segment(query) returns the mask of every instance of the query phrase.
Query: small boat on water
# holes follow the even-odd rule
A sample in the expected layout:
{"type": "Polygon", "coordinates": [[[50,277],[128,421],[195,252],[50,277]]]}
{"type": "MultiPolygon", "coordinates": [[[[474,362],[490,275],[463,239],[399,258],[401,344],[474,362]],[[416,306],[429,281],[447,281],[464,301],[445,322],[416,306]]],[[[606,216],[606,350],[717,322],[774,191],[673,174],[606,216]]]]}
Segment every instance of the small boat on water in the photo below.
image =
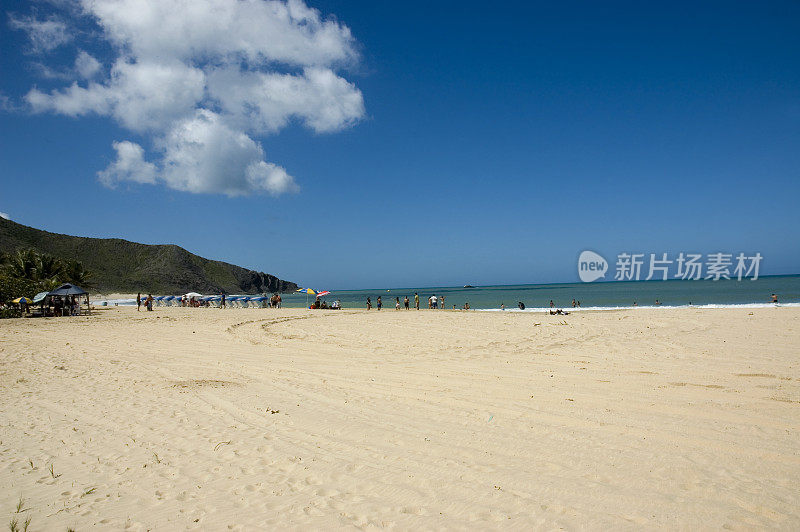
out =
{"type": "Polygon", "coordinates": [[[468,285],[464,285],[463,288],[475,288],[475,286],[467,284],[468,285]]]}

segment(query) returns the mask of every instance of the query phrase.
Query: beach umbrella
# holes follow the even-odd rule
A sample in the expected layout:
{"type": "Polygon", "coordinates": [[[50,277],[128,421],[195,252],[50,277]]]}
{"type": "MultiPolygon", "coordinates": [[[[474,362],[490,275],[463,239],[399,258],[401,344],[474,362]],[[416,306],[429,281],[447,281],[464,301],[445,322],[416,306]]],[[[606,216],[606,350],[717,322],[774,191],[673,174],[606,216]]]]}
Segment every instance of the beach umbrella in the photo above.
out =
{"type": "Polygon", "coordinates": [[[330,294],[330,291],[322,291],[317,293],[317,296],[321,297],[326,295],[330,294]]]}
{"type": "Polygon", "coordinates": [[[297,292],[304,293],[306,294],[306,306],[308,306],[308,295],[316,295],[316,293],[313,289],[307,288],[302,288],[297,290],[297,292]]]}
{"type": "Polygon", "coordinates": [[[32,301],[30,299],[23,297],[19,297],[11,301],[14,303],[19,304],[30,304],[32,301]]]}
{"type": "Polygon", "coordinates": [[[33,299],[33,303],[38,303],[43,300],[44,300],[47,295],[48,292],[44,291],[45,292],[40,292],[35,295],[33,299]]]}

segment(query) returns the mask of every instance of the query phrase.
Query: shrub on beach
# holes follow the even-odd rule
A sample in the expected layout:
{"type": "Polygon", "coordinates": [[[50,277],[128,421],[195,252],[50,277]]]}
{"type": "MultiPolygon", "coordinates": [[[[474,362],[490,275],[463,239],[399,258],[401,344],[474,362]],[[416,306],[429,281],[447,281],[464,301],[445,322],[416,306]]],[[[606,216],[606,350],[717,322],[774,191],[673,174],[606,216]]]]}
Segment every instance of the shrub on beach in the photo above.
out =
{"type": "Polygon", "coordinates": [[[13,277],[4,273],[0,273],[0,302],[7,302],[20,296],[31,297],[38,292],[38,284],[28,279],[13,277]]]}

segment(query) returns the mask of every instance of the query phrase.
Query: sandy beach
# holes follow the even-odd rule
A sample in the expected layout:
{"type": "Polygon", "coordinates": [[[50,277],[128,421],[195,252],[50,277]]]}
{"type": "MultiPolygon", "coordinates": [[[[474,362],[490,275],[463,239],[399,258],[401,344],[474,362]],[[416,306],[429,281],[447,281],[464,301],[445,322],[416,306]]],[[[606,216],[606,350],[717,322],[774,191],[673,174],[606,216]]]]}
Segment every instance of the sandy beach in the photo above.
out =
{"type": "Polygon", "coordinates": [[[639,310],[577,313],[567,316],[500,312],[216,309],[158,308],[152,313],[121,307],[102,309],[90,317],[3,320],[0,324],[0,517],[5,527],[16,515],[21,525],[30,516],[30,530],[103,529],[154,530],[199,529],[222,530],[358,528],[437,529],[504,529],[763,528],[793,530],[800,528],[800,309],[712,310],[639,310]]]}

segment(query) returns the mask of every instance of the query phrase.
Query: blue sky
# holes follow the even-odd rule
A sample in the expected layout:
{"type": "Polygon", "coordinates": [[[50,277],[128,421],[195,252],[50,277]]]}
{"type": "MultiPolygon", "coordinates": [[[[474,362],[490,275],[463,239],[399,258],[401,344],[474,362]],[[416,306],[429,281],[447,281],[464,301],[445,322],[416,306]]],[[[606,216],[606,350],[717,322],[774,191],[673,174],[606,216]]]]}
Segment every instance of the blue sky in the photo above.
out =
{"type": "Polygon", "coordinates": [[[197,0],[193,13],[150,13],[165,24],[153,24],[127,0],[99,0],[83,11],[44,1],[2,3],[0,75],[0,211],[21,223],[53,232],[155,243],[175,243],[206,257],[223,260],[323,289],[576,281],[576,256],[587,248],[611,257],[621,252],[761,252],[763,274],[800,273],[800,7],[797,2],[634,3],[575,3],[365,2],[251,3],[252,12],[231,3],[227,29],[197,0]],[[78,198],[65,205],[51,198],[78,198]]]}

